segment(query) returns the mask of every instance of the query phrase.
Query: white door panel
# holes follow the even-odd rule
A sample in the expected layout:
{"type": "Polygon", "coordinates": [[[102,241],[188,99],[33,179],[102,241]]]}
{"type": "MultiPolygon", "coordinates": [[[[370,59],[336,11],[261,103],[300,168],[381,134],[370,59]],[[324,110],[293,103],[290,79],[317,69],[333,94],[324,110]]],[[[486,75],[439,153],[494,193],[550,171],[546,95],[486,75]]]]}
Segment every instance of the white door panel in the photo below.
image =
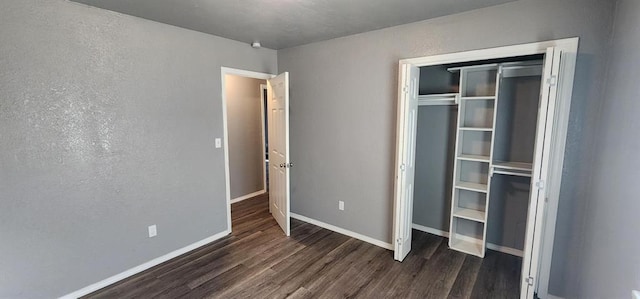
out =
{"type": "Polygon", "coordinates": [[[292,165],[289,159],[289,74],[286,72],[267,81],[268,98],[267,105],[268,113],[269,157],[269,198],[270,212],[288,237],[290,233],[290,168],[292,165]]]}
{"type": "Polygon", "coordinates": [[[534,298],[534,293],[538,278],[538,267],[542,242],[543,231],[543,221],[546,198],[546,181],[550,164],[551,141],[557,95],[557,82],[555,82],[559,76],[562,54],[560,50],[550,46],[546,51],[542,80],[536,134],[530,196],[527,219],[525,243],[522,267],[521,298],[534,298]]]}
{"type": "Polygon", "coordinates": [[[420,73],[419,68],[408,64],[403,64],[400,69],[400,104],[398,116],[400,120],[398,132],[397,164],[395,189],[396,203],[395,213],[398,220],[394,229],[394,258],[399,261],[403,260],[411,249],[412,231],[413,195],[414,185],[415,163],[415,149],[418,106],[418,86],[420,73]]]}

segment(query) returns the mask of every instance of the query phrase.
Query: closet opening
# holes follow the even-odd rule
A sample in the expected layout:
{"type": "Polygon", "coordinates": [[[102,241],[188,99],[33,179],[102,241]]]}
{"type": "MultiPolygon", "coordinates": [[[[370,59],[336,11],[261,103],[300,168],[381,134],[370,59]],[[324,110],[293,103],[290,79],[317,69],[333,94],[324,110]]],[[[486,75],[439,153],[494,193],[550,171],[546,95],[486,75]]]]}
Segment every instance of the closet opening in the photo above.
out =
{"type": "Polygon", "coordinates": [[[483,259],[490,249],[492,273],[512,273],[504,282],[522,298],[531,298],[539,286],[538,277],[548,278],[548,273],[538,273],[550,260],[551,252],[542,253],[543,238],[553,240],[553,232],[543,233],[544,228],[550,227],[549,220],[555,225],[555,208],[549,211],[546,202],[551,188],[545,188],[545,182],[553,183],[554,197],[560,185],[562,158],[568,113],[573,66],[578,39],[556,41],[404,60],[400,63],[400,76],[394,222],[395,259],[401,262],[411,249],[412,234],[426,233],[448,238],[448,249],[483,259]],[[558,84],[559,79],[564,79],[562,86],[558,84]]]}
{"type": "Polygon", "coordinates": [[[450,247],[472,255],[484,256],[484,248],[522,257],[529,195],[542,72],[543,54],[486,61],[476,61],[460,64],[420,67],[420,74],[417,118],[413,212],[413,227],[418,230],[451,238],[450,247]],[[449,101],[434,98],[442,95],[454,97],[449,101]],[[455,100],[461,88],[460,81],[461,76],[464,80],[459,100],[455,100]]]}

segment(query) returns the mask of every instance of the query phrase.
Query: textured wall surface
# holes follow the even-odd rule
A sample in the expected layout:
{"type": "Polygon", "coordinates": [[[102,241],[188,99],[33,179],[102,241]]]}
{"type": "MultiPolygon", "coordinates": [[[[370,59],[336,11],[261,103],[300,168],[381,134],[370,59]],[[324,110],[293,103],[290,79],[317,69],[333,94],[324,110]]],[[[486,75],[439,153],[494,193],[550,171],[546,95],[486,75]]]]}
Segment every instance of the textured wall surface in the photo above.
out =
{"type": "Polygon", "coordinates": [[[260,84],[266,84],[266,80],[256,79],[232,75],[225,75],[225,89],[227,105],[227,128],[228,132],[231,199],[250,194],[264,189],[264,172],[263,167],[265,151],[262,142],[263,131],[262,116],[262,99],[260,84]]]}
{"type": "Polygon", "coordinates": [[[214,138],[223,136],[220,65],[269,73],[276,73],[276,52],[269,50],[256,50],[237,42],[64,1],[6,0],[1,3],[0,16],[0,255],[0,298],[50,298],[63,295],[223,231],[227,229],[223,151],[215,149],[214,138]],[[154,238],[147,238],[147,225],[157,224],[159,235],[154,238]]]}
{"type": "Polygon", "coordinates": [[[640,17],[640,0],[620,0],[617,6],[609,63],[608,77],[602,105],[597,148],[594,163],[590,163],[589,171],[592,175],[591,186],[587,195],[589,202],[588,212],[584,224],[586,229],[584,246],[585,251],[581,260],[583,265],[580,298],[631,298],[631,289],[640,290],[640,218],[637,213],[640,209],[640,187],[638,183],[640,176],[640,160],[637,155],[640,150],[640,140],[638,136],[640,129],[640,88],[637,83],[640,76],[640,17]]]}
{"type": "Polygon", "coordinates": [[[612,22],[614,2],[597,0],[524,0],[484,9],[278,51],[278,70],[291,72],[291,139],[292,159],[296,165],[292,172],[292,212],[316,219],[387,242],[391,241],[392,234],[393,186],[398,59],[579,36],[580,44],[566,155],[550,288],[553,294],[572,296],[576,292],[577,263],[575,252],[579,250],[585,204],[584,199],[587,177],[585,161],[591,156],[594,126],[602,91],[606,44],[612,22]],[[345,201],[346,211],[338,211],[338,200],[345,201]]]}

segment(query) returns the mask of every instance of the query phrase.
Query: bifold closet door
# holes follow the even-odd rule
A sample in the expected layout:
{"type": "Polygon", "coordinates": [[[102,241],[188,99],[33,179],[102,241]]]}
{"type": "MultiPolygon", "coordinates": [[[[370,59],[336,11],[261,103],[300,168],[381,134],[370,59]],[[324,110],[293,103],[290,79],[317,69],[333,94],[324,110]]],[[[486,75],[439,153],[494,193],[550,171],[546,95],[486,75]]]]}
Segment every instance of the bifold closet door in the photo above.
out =
{"type": "Polygon", "coordinates": [[[548,175],[551,149],[551,140],[557,94],[557,86],[556,82],[559,75],[562,52],[554,47],[547,48],[545,55],[538,116],[531,183],[531,191],[528,210],[524,251],[521,280],[521,298],[533,298],[538,279],[538,266],[540,259],[542,240],[542,234],[546,193],[545,179],[548,175]]]}
{"type": "Polygon", "coordinates": [[[401,262],[407,255],[411,249],[413,201],[415,166],[415,152],[418,106],[418,93],[420,72],[419,68],[408,64],[402,64],[400,67],[400,106],[398,110],[399,127],[397,129],[398,138],[397,147],[397,162],[395,192],[395,216],[399,218],[394,229],[394,258],[401,262]]]}

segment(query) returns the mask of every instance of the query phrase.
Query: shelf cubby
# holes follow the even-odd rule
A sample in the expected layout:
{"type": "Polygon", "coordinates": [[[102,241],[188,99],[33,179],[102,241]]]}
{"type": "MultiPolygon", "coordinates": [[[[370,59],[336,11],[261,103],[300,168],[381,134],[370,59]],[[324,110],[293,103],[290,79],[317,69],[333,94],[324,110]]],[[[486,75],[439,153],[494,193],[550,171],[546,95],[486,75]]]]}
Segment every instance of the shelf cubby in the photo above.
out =
{"type": "Polygon", "coordinates": [[[461,87],[462,97],[469,97],[492,96],[496,96],[496,83],[497,67],[493,66],[489,66],[485,67],[469,68],[464,70],[465,74],[462,83],[464,86],[461,87]]]}
{"type": "Polygon", "coordinates": [[[453,208],[453,214],[455,217],[462,218],[479,222],[486,222],[486,194],[468,190],[462,189],[457,189],[454,197],[453,208]]]}
{"type": "Polygon", "coordinates": [[[464,111],[462,115],[462,127],[471,128],[492,128],[494,120],[495,99],[490,99],[470,100],[462,98],[462,100],[464,107],[464,111]]]}
{"type": "Polygon", "coordinates": [[[458,156],[468,155],[475,156],[490,157],[491,149],[492,131],[462,130],[459,134],[458,156]]]}
{"type": "Polygon", "coordinates": [[[485,249],[484,234],[484,223],[454,216],[452,220],[451,234],[450,235],[449,244],[450,248],[469,254],[481,257],[483,257],[485,249]]]}

